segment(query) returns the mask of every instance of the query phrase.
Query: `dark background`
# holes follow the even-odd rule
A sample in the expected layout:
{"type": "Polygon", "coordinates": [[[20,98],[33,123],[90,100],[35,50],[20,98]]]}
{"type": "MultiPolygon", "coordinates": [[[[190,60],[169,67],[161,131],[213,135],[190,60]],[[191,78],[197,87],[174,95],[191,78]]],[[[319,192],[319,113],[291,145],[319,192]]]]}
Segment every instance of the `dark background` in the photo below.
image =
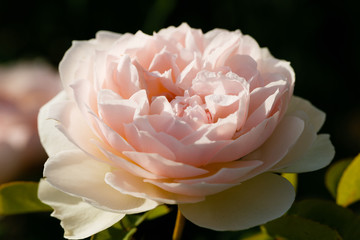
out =
{"type": "MultiPolygon", "coordinates": [[[[185,0],[133,0],[129,1],[89,0],[42,0],[24,1],[0,0],[0,65],[23,59],[43,58],[56,67],[73,40],[86,40],[94,37],[97,30],[108,30],[121,33],[129,32],[135,33],[138,29],[150,34],[170,25],[176,26],[186,21],[191,27],[200,28],[205,32],[214,28],[225,28],[231,30],[240,29],[244,34],[248,34],[255,38],[262,47],[268,47],[275,57],[290,61],[296,73],[296,81],[295,94],[309,100],[316,106],[327,113],[327,120],[321,132],[330,133],[332,141],[336,149],[335,161],[347,157],[353,157],[360,152],[360,102],[359,98],[360,40],[360,24],[359,9],[355,0],[336,1],[332,0],[324,1],[304,0],[300,1],[282,0],[254,0],[250,1],[224,0],[189,1],[185,0]]],[[[323,172],[300,174],[299,197],[317,196],[328,197],[323,185],[323,172]]],[[[8,222],[17,223],[22,230],[36,236],[43,236],[41,226],[34,227],[30,219],[37,219],[39,224],[43,221],[54,222],[57,227],[57,221],[41,215],[29,215],[29,218],[11,217],[6,221],[0,221],[0,240],[3,232],[9,232],[8,222]]],[[[11,239],[32,239],[29,235],[25,238],[15,230],[11,239]]],[[[62,230],[55,227],[50,229],[48,234],[62,235],[62,230]]],[[[51,236],[43,239],[56,239],[51,236]]]]}

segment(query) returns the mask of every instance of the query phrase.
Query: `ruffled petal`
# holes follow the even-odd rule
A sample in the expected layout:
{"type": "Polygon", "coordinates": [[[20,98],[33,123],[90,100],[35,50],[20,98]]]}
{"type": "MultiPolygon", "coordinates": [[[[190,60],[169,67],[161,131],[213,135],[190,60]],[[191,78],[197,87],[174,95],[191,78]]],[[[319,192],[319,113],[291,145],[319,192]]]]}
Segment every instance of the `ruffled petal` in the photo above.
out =
{"type": "Polygon", "coordinates": [[[230,188],[238,184],[228,183],[211,183],[201,182],[193,183],[169,182],[159,180],[145,179],[144,182],[150,183],[168,192],[173,193],[191,196],[196,196],[200,197],[215,194],[230,188]]]}
{"type": "Polygon", "coordinates": [[[147,170],[155,174],[166,177],[171,178],[184,178],[198,176],[209,172],[203,169],[194,167],[190,165],[169,160],[163,157],[158,154],[151,153],[135,152],[130,152],[126,151],[122,153],[128,157],[132,160],[137,164],[147,170]]]}
{"type": "Polygon", "coordinates": [[[93,159],[78,149],[69,151],[62,152],[48,159],[44,168],[44,175],[49,183],[67,193],[75,196],[83,198],[92,205],[104,210],[122,213],[135,213],[147,211],[156,207],[158,203],[150,199],[138,198],[123,194],[119,192],[105,183],[105,174],[111,171],[109,165],[93,159]]]}
{"type": "Polygon", "coordinates": [[[252,172],[246,175],[245,180],[257,175],[262,172],[267,171],[270,169],[285,157],[286,155],[295,144],[303,132],[304,128],[304,121],[299,118],[291,116],[286,116],[279,124],[273,133],[262,146],[253,152],[249,154],[242,158],[242,160],[259,160],[264,163],[261,165],[252,172]]]}
{"type": "Polygon", "coordinates": [[[39,187],[38,196],[40,200],[54,209],[52,216],[61,220],[61,225],[65,231],[64,237],[68,239],[83,239],[88,237],[110,227],[111,226],[122,219],[126,215],[123,214],[106,211],[96,208],[84,201],[80,198],[69,195],[51,186],[46,180],[42,179],[40,182],[39,187]]]}
{"type": "Polygon", "coordinates": [[[106,31],[100,31],[96,34],[96,38],[89,41],[73,41],[71,47],[65,54],[59,65],[59,73],[65,89],[68,93],[72,93],[68,85],[79,79],[75,79],[76,74],[79,69],[79,65],[84,62],[84,58],[92,55],[91,53],[95,54],[96,51],[102,51],[111,47],[111,46],[116,40],[122,36],[121,34],[114,33],[106,31]]]}
{"type": "Polygon", "coordinates": [[[284,214],[290,207],[294,200],[295,196],[295,192],[291,184],[285,179],[277,175],[269,173],[265,173],[243,183],[237,186],[214,195],[208,197],[203,201],[197,203],[185,204],[179,204],[179,209],[186,218],[197,225],[219,231],[236,230],[241,230],[256,226],[277,218],[284,214]]]}
{"type": "Polygon", "coordinates": [[[297,97],[293,97],[286,115],[289,116],[295,116],[303,120],[305,124],[304,131],[296,143],[285,157],[277,164],[273,168],[273,170],[282,171],[299,172],[312,171],[317,170],[329,164],[334,155],[334,149],[327,135],[316,135],[325,120],[325,113],[324,113],[316,108],[307,101],[297,97]]]}
{"type": "Polygon", "coordinates": [[[214,155],[210,161],[210,163],[223,162],[227,162],[235,160],[240,158],[253,151],[263,144],[271,134],[274,130],[278,122],[279,114],[276,113],[271,117],[265,120],[258,125],[242,135],[238,137],[214,155]]]}
{"type": "Polygon", "coordinates": [[[185,179],[176,180],[176,182],[193,184],[191,183],[198,183],[202,182],[209,183],[236,183],[240,179],[253,170],[263,164],[263,162],[258,160],[253,160],[247,161],[240,160],[226,163],[211,164],[204,167],[204,169],[208,170],[209,174],[197,178],[185,179]]]}
{"type": "Polygon", "coordinates": [[[140,198],[153,199],[153,200],[168,204],[173,204],[194,202],[198,202],[204,200],[204,196],[192,196],[173,193],[164,190],[150,183],[144,182],[144,179],[128,173],[118,169],[116,171],[110,172],[106,174],[105,181],[111,186],[120,192],[126,194],[136,197],[140,198]]]}
{"type": "Polygon", "coordinates": [[[315,132],[319,131],[325,121],[325,113],[315,107],[308,101],[299,97],[295,96],[293,96],[289,105],[286,115],[296,115],[296,112],[302,111],[306,113],[309,119],[309,121],[314,128],[315,132]]]}
{"type": "MultiPolygon", "coordinates": [[[[283,168],[275,170],[281,172],[292,172],[297,173],[313,171],[320,169],[329,165],[333,158],[335,154],[335,150],[330,140],[329,135],[325,134],[319,134],[316,139],[312,146],[299,158],[296,159],[287,166],[283,168]]],[[[277,165],[273,168],[276,169],[277,165]]]]}
{"type": "Polygon", "coordinates": [[[54,108],[52,107],[60,102],[66,101],[66,94],[63,90],[55,97],[41,108],[39,112],[38,119],[38,129],[40,140],[46,152],[50,157],[56,154],[61,151],[73,149],[77,149],[77,147],[58,129],[55,127],[59,124],[55,119],[50,119],[49,112],[54,108]]]}

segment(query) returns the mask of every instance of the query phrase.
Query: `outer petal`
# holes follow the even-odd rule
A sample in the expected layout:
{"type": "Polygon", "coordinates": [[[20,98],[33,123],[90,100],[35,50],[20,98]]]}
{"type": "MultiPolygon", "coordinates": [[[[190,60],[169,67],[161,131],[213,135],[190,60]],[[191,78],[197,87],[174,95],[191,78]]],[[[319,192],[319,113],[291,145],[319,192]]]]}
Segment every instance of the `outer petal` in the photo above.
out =
{"type": "Polygon", "coordinates": [[[61,220],[61,226],[65,229],[64,237],[70,239],[82,239],[86,238],[111,226],[123,218],[126,214],[122,214],[104,211],[94,207],[79,198],[71,196],[51,186],[46,180],[42,179],[39,186],[38,196],[40,200],[49,205],[55,210],[51,215],[61,220]]]}
{"type": "Polygon", "coordinates": [[[62,91],[55,97],[45,105],[41,108],[38,117],[38,129],[41,143],[44,148],[46,152],[50,157],[56,154],[61,151],[73,149],[78,149],[75,145],[69,141],[67,137],[56,127],[58,124],[57,120],[49,119],[49,113],[53,106],[53,105],[66,100],[66,92],[62,91]]]}
{"type": "Polygon", "coordinates": [[[221,231],[232,230],[242,230],[262,224],[279,217],[285,213],[289,209],[295,198],[295,192],[291,184],[283,178],[277,175],[269,173],[265,173],[223,192],[207,197],[206,200],[197,203],[185,204],[180,204],[179,209],[186,218],[197,225],[203,227],[221,231]]]}
{"type": "Polygon", "coordinates": [[[65,54],[59,65],[59,71],[60,77],[66,90],[66,91],[70,92],[69,85],[78,79],[74,79],[74,75],[77,70],[78,66],[84,59],[84,57],[89,56],[89,53],[93,53],[97,50],[104,50],[109,48],[116,40],[122,36],[121,34],[114,33],[107,31],[100,31],[96,34],[96,38],[89,41],[73,41],[71,47],[65,54]]]}
{"type": "Polygon", "coordinates": [[[306,112],[309,118],[310,123],[313,125],[315,132],[319,131],[325,120],[325,113],[315,107],[308,101],[299,97],[293,96],[289,105],[288,109],[286,113],[288,115],[294,115],[297,111],[301,111],[306,112]]]}
{"type": "Polygon", "coordinates": [[[148,199],[133,197],[119,192],[105,183],[105,174],[110,171],[110,166],[99,161],[93,159],[81,151],[79,150],[68,151],[62,152],[48,159],[45,165],[44,171],[44,175],[49,183],[54,186],[69,194],[84,198],[88,202],[97,207],[109,211],[129,214],[147,211],[156,207],[159,204],[155,201],[148,199]]]}
{"type": "Polygon", "coordinates": [[[122,193],[127,194],[141,198],[151,199],[168,204],[174,204],[183,203],[196,202],[204,200],[204,196],[192,196],[172,193],[164,190],[150,183],[145,182],[144,179],[135,176],[119,169],[117,169],[110,173],[107,173],[105,179],[108,184],[122,193]]]}
{"type": "Polygon", "coordinates": [[[304,172],[317,170],[324,167],[330,163],[334,156],[335,152],[328,135],[316,135],[325,120],[325,113],[312,106],[310,102],[294,96],[286,114],[296,116],[304,120],[305,124],[305,128],[300,138],[287,155],[277,164],[273,168],[273,170],[284,172],[304,172]]]}
{"type": "Polygon", "coordinates": [[[313,171],[320,169],[328,165],[331,161],[335,155],[335,151],[328,134],[319,134],[316,139],[312,146],[299,158],[294,160],[290,165],[276,171],[283,172],[293,172],[297,173],[313,171]]]}

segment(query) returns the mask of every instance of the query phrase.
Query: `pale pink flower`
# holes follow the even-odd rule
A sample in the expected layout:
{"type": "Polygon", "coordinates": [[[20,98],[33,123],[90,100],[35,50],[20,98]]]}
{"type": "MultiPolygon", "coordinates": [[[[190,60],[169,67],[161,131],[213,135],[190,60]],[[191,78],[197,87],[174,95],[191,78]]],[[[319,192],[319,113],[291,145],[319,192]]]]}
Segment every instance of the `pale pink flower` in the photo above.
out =
{"type": "Polygon", "coordinates": [[[293,97],[294,73],[288,62],[274,58],[266,48],[260,48],[254,39],[237,31],[216,29],[206,33],[183,24],[178,27],[170,27],[150,36],[139,31],[135,34],[119,34],[103,31],[98,32],[95,39],[88,41],[75,41],[60,63],[60,74],[64,89],[59,95],[42,108],[39,117],[39,129],[42,142],[49,156],[44,171],[45,180],[40,183],[39,199],[55,208],[53,215],[61,220],[67,238],[85,238],[112,225],[124,216],[149,210],[160,204],[176,204],[187,219],[200,226],[216,230],[241,230],[261,224],[280,216],[288,210],[294,199],[294,189],[289,182],[274,172],[304,172],[318,169],[328,165],[335,153],[327,134],[317,134],[325,119],[325,114],[301,98],[293,97]]]}
{"type": "Polygon", "coordinates": [[[25,169],[35,164],[41,164],[44,160],[45,155],[39,140],[37,128],[37,117],[39,109],[43,105],[53,97],[60,91],[60,80],[57,72],[48,65],[42,62],[23,62],[15,64],[0,66],[0,183],[14,179],[25,169]]]}

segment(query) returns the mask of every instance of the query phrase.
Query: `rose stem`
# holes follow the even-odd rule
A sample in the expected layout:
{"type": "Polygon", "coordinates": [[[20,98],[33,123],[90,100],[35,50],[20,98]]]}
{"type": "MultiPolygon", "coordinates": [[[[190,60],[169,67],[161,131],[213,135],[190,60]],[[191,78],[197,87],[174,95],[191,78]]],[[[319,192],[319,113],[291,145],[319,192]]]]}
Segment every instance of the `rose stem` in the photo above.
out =
{"type": "Polygon", "coordinates": [[[184,217],[178,208],[177,215],[174,230],[172,238],[172,240],[180,240],[183,230],[185,222],[185,218],[184,217]]]}

